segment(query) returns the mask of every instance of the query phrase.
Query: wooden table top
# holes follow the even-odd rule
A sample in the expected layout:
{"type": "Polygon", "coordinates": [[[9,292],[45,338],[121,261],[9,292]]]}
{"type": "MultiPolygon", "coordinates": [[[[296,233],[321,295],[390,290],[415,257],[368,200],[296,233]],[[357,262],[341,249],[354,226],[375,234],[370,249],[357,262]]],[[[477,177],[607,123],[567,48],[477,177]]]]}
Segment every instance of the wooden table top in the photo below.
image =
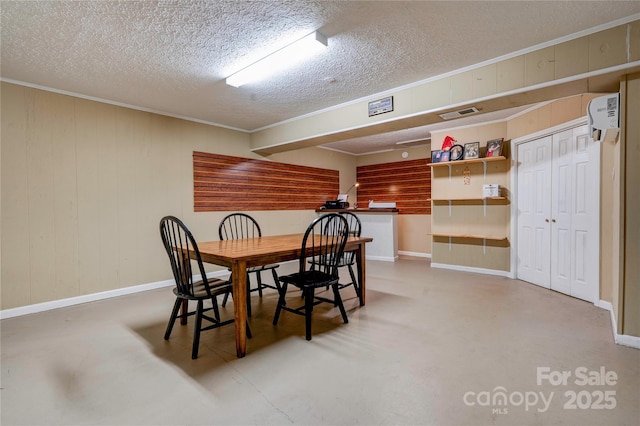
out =
{"type": "MultiPolygon", "coordinates": [[[[225,266],[230,266],[233,262],[242,261],[247,262],[247,266],[255,266],[299,258],[302,243],[303,233],[271,236],[248,239],[226,240],[203,242],[197,244],[204,262],[225,266]]],[[[361,244],[373,241],[371,237],[349,237],[345,249],[355,250],[361,244]]]]}

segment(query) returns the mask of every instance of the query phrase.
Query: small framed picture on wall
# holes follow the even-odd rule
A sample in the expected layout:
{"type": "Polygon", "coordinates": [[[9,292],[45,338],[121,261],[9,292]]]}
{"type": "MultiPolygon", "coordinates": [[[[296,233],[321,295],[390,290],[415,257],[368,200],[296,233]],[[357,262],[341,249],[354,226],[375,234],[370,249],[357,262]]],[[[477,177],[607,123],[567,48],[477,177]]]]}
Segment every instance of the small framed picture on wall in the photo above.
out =
{"type": "Polygon", "coordinates": [[[500,139],[496,139],[487,141],[487,143],[486,148],[487,148],[485,157],[497,157],[501,155],[502,149],[503,138],[498,138],[500,139]]]}
{"type": "Polygon", "coordinates": [[[468,143],[464,144],[464,158],[465,160],[470,159],[474,159],[479,158],[479,142],[470,142],[472,143],[468,143]]]}

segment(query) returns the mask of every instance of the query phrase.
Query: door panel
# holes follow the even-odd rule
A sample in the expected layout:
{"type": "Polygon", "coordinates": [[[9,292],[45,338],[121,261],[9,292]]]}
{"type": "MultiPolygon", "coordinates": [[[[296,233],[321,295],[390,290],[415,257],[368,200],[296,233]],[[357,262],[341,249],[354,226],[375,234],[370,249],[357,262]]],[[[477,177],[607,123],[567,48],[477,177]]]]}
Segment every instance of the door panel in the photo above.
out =
{"type": "Polygon", "coordinates": [[[518,249],[517,270],[518,278],[548,288],[550,283],[549,268],[549,224],[546,220],[549,215],[550,202],[549,197],[550,177],[551,137],[538,140],[518,146],[518,249]]]}
{"type": "Polygon", "coordinates": [[[575,180],[573,190],[572,235],[572,244],[573,262],[571,288],[570,295],[587,301],[596,302],[599,297],[598,291],[599,285],[599,271],[598,266],[599,256],[599,211],[597,181],[596,176],[599,172],[599,145],[588,137],[588,126],[582,126],[573,130],[573,137],[575,150],[574,159],[575,180]]]}
{"type": "Polygon", "coordinates": [[[572,262],[571,255],[572,251],[571,242],[571,218],[573,179],[573,156],[572,129],[553,135],[553,141],[551,169],[553,184],[551,190],[551,212],[550,216],[551,224],[550,230],[551,248],[550,288],[566,294],[570,294],[571,284],[571,266],[572,262]]]}

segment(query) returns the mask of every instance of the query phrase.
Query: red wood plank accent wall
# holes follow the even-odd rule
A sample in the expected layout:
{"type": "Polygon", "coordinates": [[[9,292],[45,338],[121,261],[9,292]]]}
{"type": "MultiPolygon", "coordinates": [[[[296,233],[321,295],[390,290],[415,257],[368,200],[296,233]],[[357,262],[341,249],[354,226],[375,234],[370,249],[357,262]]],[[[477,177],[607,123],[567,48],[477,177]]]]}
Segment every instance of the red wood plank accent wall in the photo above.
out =
{"type": "Polygon", "coordinates": [[[199,152],[193,152],[194,176],[194,212],[211,211],[232,211],[241,210],[245,211],[268,210],[303,210],[316,209],[329,200],[334,200],[339,192],[339,171],[252,159],[199,152]]]}
{"type": "Polygon", "coordinates": [[[381,202],[391,202],[395,201],[400,214],[431,214],[431,172],[428,159],[414,160],[371,165],[357,167],[357,181],[360,185],[357,190],[357,200],[359,208],[366,208],[370,200],[381,202]]]}

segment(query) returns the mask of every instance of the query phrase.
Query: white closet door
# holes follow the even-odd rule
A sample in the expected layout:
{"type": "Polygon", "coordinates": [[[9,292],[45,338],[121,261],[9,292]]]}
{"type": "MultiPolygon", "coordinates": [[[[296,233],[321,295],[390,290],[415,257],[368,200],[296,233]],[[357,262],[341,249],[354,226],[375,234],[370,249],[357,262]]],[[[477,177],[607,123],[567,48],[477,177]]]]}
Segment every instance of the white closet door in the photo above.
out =
{"type": "Polygon", "coordinates": [[[571,266],[573,262],[572,239],[573,233],[571,228],[572,224],[574,177],[573,163],[574,159],[573,134],[572,129],[553,135],[552,156],[552,166],[551,173],[553,181],[551,188],[551,212],[550,216],[551,224],[551,248],[550,252],[551,258],[551,289],[570,295],[571,285],[571,266]]]}
{"type": "Polygon", "coordinates": [[[571,243],[572,262],[571,267],[570,296],[593,302],[598,301],[599,275],[599,182],[597,178],[599,171],[599,155],[600,145],[589,138],[588,133],[588,125],[573,129],[574,162],[573,169],[574,180],[572,192],[571,243]]]}
{"type": "Polygon", "coordinates": [[[550,226],[551,156],[552,138],[549,136],[523,144],[518,145],[517,152],[518,164],[517,168],[518,178],[518,232],[517,238],[518,244],[517,267],[518,278],[550,289],[550,226]]]}
{"type": "Polygon", "coordinates": [[[599,171],[599,146],[588,137],[588,126],[583,126],[517,145],[517,192],[518,215],[517,220],[518,243],[517,266],[517,278],[594,303],[598,299],[599,208],[598,204],[599,194],[597,175],[599,171]]]}

